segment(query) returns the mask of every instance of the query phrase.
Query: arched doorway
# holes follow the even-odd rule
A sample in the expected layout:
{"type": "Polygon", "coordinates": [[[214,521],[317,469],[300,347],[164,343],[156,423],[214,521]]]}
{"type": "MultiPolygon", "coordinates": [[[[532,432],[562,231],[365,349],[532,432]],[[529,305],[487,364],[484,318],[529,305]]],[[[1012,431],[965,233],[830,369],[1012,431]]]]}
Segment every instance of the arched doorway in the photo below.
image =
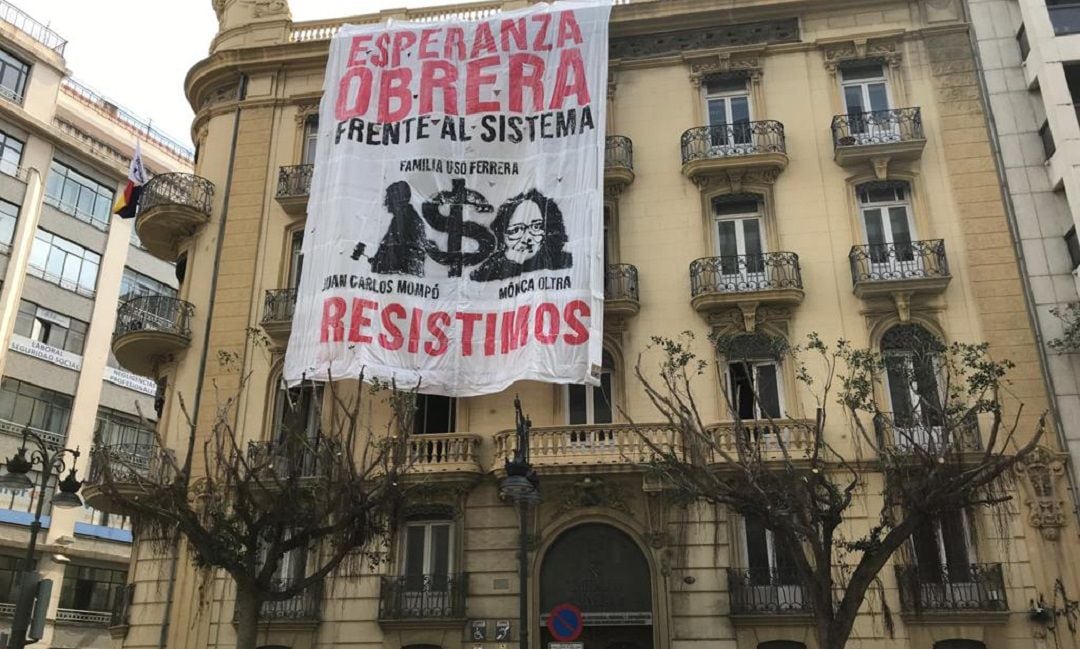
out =
{"type": "Polygon", "coordinates": [[[584,649],[653,649],[653,598],[649,563],[638,545],[625,533],[610,525],[599,523],[586,523],[563,532],[552,544],[543,558],[540,573],[541,648],[545,649],[553,639],[544,625],[549,611],[559,604],[569,603],[581,609],[585,621],[584,631],[578,641],[584,643],[584,649]]]}

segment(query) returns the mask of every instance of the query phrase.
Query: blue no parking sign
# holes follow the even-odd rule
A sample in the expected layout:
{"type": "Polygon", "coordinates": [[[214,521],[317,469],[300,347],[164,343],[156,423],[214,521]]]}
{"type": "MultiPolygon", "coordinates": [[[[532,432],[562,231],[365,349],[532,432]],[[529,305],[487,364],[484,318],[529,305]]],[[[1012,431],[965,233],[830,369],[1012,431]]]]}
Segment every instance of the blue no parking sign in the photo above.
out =
{"type": "Polygon", "coordinates": [[[547,623],[547,628],[553,638],[559,642],[571,642],[575,640],[581,635],[583,628],[583,617],[581,611],[571,604],[565,603],[555,606],[550,612],[547,623]]]}

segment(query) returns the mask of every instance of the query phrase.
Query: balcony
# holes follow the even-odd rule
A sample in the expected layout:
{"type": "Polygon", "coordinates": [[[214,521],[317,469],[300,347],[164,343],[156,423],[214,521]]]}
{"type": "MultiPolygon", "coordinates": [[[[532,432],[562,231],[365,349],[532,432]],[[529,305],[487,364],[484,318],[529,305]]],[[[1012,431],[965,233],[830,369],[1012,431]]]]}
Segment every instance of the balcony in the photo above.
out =
{"type": "Polygon", "coordinates": [[[303,165],[284,166],[279,168],[278,183],[275,198],[284,211],[292,216],[305,216],[311,187],[314,164],[305,164],[303,165]]]}
{"type": "Polygon", "coordinates": [[[136,444],[117,444],[94,447],[91,453],[91,463],[82,494],[86,504],[100,511],[116,514],[128,514],[115,498],[134,498],[145,491],[144,486],[148,483],[162,485],[172,482],[174,457],[172,450],[162,449],[156,445],[136,444]],[[111,482],[111,489],[105,487],[106,482],[111,482]]]}
{"type": "Polygon", "coordinates": [[[834,145],[834,160],[840,165],[846,167],[871,162],[878,178],[884,180],[887,176],[887,165],[892,160],[912,160],[920,158],[926,142],[922,124],[920,108],[914,107],[838,115],[833,118],[831,127],[834,145]]]}
{"type": "Polygon", "coordinates": [[[756,458],[766,461],[808,461],[812,456],[816,441],[814,420],[808,420],[779,418],[774,420],[743,420],[739,422],[728,422],[707,426],[715,447],[712,463],[722,466],[728,463],[727,457],[751,459],[756,458]]]}
{"type": "MultiPolygon", "coordinates": [[[[270,625],[277,629],[283,629],[310,630],[316,628],[321,620],[321,606],[323,598],[323,582],[316,582],[298,595],[284,600],[270,601],[263,602],[259,611],[259,625],[270,625]]],[[[296,580],[290,579],[284,579],[279,582],[278,586],[283,588],[290,585],[296,580]]],[[[233,622],[236,622],[236,612],[234,608],[233,622]]]]}
{"type": "Polygon", "coordinates": [[[152,255],[168,262],[176,262],[181,244],[209,220],[215,188],[211,182],[198,176],[182,173],[158,174],[145,184],[139,203],[139,210],[135,225],[136,232],[143,247],[152,255]]]}
{"type": "Polygon", "coordinates": [[[442,434],[418,434],[409,436],[407,446],[408,476],[439,481],[446,481],[461,477],[470,482],[483,474],[479,452],[481,439],[478,435],[466,433],[446,433],[442,434]]]}
{"type": "Polygon", "coordinates": [[[633,154],[632,141],[627,136],[606,136],[605,149],[604,180],[606,189],[616,194],[632,183],[635,178],[633,163],[633,154]]]}
{"type": "Polygon", "coordinates": [[[613,329],[620,330],[625,326],[625,320],[636,315],[640,311],[638,273],[637,267],[629,264],[609,264],[605,269],[605,299],[604,306],[605,324],[611,324],[613,329]]]}
{"type": "Polygon", "coordinates": [[[772,624],[780,624],[785,621],[800,622],[812,615],[812,609],[804,588],[793,568],[727,568],[731,620],[735,623],[757,621],[766,621],[772,624]]]}
{"type": "Polygon", "coordinates": [[[868,244],[854,246],[849,253],[849,258],[855,295],[860,298],[890,297],[894,300],[902,320],[906,321],[909,314],[911,296],[916,294],[933,295],[943,293],[951,279],[943,240],[926,240],[900,243],[868,244]]]}
{"type": "Polygon", "coordinates": [[[752,171],[764,173],[763,180],[769,182],[787,166],[788,160],[783,123],[771,120],[696,127],[686,131],[681,135],[682,173],[700,187],[710,184],[714,178],[729,179],[736,177],[741,178],[744,172],[752,171]]]}
{"type": "Polygon", "coordinates": [[[902,458],[909,455],[914,459],[921,455],[926,455],[936,459],[943,456],[958,456],[970,453],[980,453],[983,449],[977,419],[973,416],[955,423],[948,428],[948,439],[946,439],[946,428],[931,421],[934,417],[928,413],[924,415],[909,414],[898,421],[894,413],[882,412],[874,417],[873,424],[878,447],[894,457],[902,458]]]}
{"type": "MultiPolygon", "coordinates": [[[[529,462],[545,475],[587,473],[602,467],[607,473],[636,471],[656,455],[646,439],[662,449],[671,449],[676,443],[676,432],[667,424],[600,424],[534,428],[530,432],[529,462]]],[[[517,446],[515,431],[508,430],[498,433],[495,438],[494,470],[497,475],[503,475],[505,461],[512,458],[517,446]]]]}
{"type": "Polygon", "coordinates": [[[122,303],[118,310],[112,342],[112,350],[118,362],[129,371],[146,376],[153,376],[155,368],[159,363],[170,360],[172,355],[185,349],[190,345],[191,337],[190,323],[194,312],[193,304],[173,297],[157,295],[133,297],[122,303]]]}
{"type": "Polygon", "coordinates": [[[788,306],[801,304],[804,296],[798,254],[790,252],[774,252],[758,254],[700,258],[690,264],[691,303],[695,310],[709,320],[733,308],[742,310],[747,331],[753,331],[755,312],[760,305],[788,306]]]}
{"type": "Polygon", "coordinates": [[[383,577],[381,582],[378,619],[382,627],[443,627],[460,629],[464,625],[466,614],[467,574],[445,575],[426,574],[396,577],[383,577]]]}
{"type": "Polygon", "coordinates": [[[296,299],[296,288],[287,288],[266,291],[264,299],[264,307],[261,325],[264,331],[276,345],[285,345],[288,341],[290,334],[296,299]]]}
{"type": "Polygon", "coordinates": [[[895,567],[900,596],[902,614],[912,617],[950,616],[942,619],[953,619],[960,616],[1003,620],[1008,614],[1008,607],[1001,563],[984,564],[964,564],[957,566],[929,566],[899,565],[895,567]]]}

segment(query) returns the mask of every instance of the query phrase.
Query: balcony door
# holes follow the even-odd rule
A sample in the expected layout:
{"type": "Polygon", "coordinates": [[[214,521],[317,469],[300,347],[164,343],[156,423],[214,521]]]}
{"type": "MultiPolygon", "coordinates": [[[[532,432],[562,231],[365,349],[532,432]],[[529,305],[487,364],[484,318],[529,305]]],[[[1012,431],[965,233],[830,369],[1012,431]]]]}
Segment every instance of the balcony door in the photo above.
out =
{"type": "Polygon", "coordinates": [[[603,425],[613,423],[614,419],[613,397],[615,364],[612,356],[606,349],[602,356],[602,365],[600,369],[600,385],[566,385],[567,423],[571,426],[589,427],[569,430],[569,442],[572,448],[582,451],[591,451],[614,447],[614,433],[611,428],[603,425]]]}
{"type": "Polygon", "coordinates": [[[450,599],[453,543],[452,523],[448,521],[409,522],[405,527],[402,599],[400,605],[406,614],[423,615],[427,612],[448,610],[451,605],[450,599]]]}
{"type": "Polygon", "coordinates": [[[797,610],[803,608],[805,597],[792,556],[792,549],[775,537],[774,533],[763,526],[758,520],[746,517],[743,521],[745,559],[748,572],[748,579],[754,610],[771,611],[797,610]]]}
{"type": "Polygon", "coordinates": [[[762,227],[761,202],[754,199],[744,200],[714,201],[713,208],[715,247],[719,261],[719,287],[735,291],[761,289],[766,281],[764,258],[765,246],[762,227]]]}
{"type": "Polygon", "coordinates": [[[939,379],[938,354],[941,344],[926,330],[916,325],[906,325],[892,328],[882,338],[882,352],[885,368],[886,385],[892,414],[893,434],[892,444],[900,448],[914,448],[931,449],[940,443],[943,433],[943,397],[939,379]]]}
{"type": "Polygon", "coordinates": [[[868,250],[871,277],[878,279],[898,279],[921,276],[925,272],[923,256],[915,254],[915,249],[912,243],[914,239],[914,227],[906,183],[870,183],[859,187],[859,202],[868,250]]]}
{"type": "Polygon", "coordinates": [[[312,165],[315,161],[318,139],[318,133],[319,119],[317,114],[306,117],[304,123],[302,149],[302,164],[308,165],[312,165]]]}
{"type": "Polygon", "coordinates": [[[843,98],[848,119],[848,134],[855,139],[855,144],[867,144],[894,141],[899,140],[899,131],[890,111],[891,105],[888,86],[881,63],[872,62],[846,65],[841,69],[843,98]]]}
{"type": "Polygon", "coordinates": [[[751,104],[746,79],[741,77],[732,79],[719,79],[708,82],[705,87],[706,99],[706,108],[710,127],[709,151],[710,157],[745,154],[752,143],[751,114],[751,104]]]}
{"type": "Polygon", "coordinates": [[[321,432],[321,402],[323,393],[321,385],[307,385],[291,389],[279,388],[278,394],[275,404],[274,418],[275,426],[271,434],[276,446],[289,456],[293,471],[298,471],[301,476],[313,475],[316,467],[316,452],[321,432]]]}
{"type": "Polygon", "coordinates": [[[969,608],[972,604],[988,600],[1001,600],[1005,594],[986,591],[987,585],[978,580],[973,569],[974,552],[972,530],[967,512],[962,509],[959,513],[938,518],[919,527],[912,538],[918,578],[919,598],[923,607],[931,609],[969,608]]]}
{"type": "Polygon", "coordinates": [[[289,253],[288,288],[295,289],[299,286],[303,265],[303,255],[302,251],[303,241],[303,229],[292,231],[290,239],[289,253]]]}

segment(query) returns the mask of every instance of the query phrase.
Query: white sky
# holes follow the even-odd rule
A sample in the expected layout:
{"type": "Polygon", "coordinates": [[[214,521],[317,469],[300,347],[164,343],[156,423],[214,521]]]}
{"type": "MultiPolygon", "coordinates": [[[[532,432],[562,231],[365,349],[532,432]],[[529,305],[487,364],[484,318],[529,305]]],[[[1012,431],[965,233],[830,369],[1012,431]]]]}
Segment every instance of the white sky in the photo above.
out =
{"type": "MultiPolygon", "coordinates": [[[[178,0],[171,2],[156,0],[10,0],[14,4],[40,22],[47,24],[69,42],[64,55],[73,76],[185,144],[190,144],[190,126],[193,115],[183,93],[183,81],[189,67],[207,55],[210,42],[216,32],[217,24],[210,0],[178,0]]],[[[406,6],[411,8],[450,4],[450,0],[289,0],[294,21],[351,16],[406,6]]]]}

